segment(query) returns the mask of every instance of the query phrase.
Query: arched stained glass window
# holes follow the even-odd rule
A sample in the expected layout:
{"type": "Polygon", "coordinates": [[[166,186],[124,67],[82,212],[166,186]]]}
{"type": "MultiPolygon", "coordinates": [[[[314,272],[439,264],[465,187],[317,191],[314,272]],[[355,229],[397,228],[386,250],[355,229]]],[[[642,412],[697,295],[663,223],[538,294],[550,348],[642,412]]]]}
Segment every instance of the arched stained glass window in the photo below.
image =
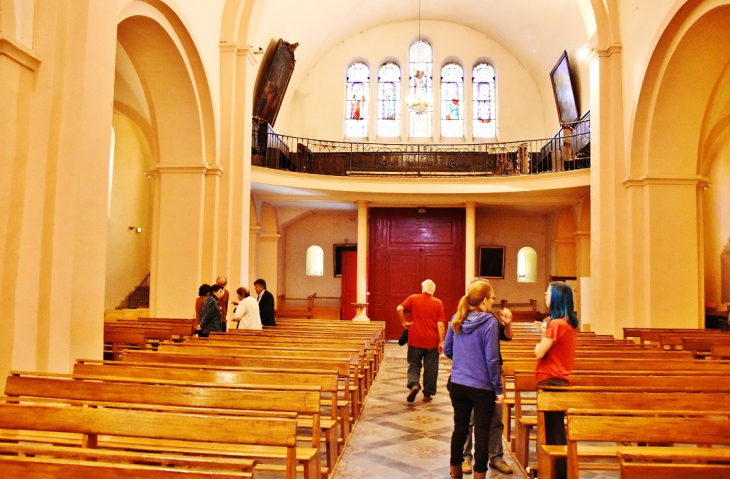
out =
{"type": "Polygon", "coordinates": [[[358,62],[352,64],[347,70],[346,80],[345,133],[347,137],[360,138],[368,136],[368,120],[370,84],[370,75],[369,68],[365,63],[358,62]]]}
{"type": "Polygon", "coordinates": [[[472,84],[473,92],[473,106],[472,110],[473,118],[473,137],[478,138],[496,138],[496,90],[495,71],[493,66],[487,63],[480,63],[475,66],[473,70],[472,84]]]}
{"type": "Polygon", "coordinates": [[[440,99],[441,103],[440,114],[441,118],[440,129],[442,137],[457,138],[464,136],[464,75],[463,68],[456,63],[448,63],[441,69],[441,94],[440,99]]]}
{"type": "Polygon", "coordinates": [[[432,125],[433,121],[433,49],[429,43],[419,40],[411,45],[409,53],[409,98],[428,103],[424,113],[418,113],[410,106],[408,115],[409,127],[409,137],[416,138],[427,138],[433,135],[432,125]]]}
{"type": "Polygon", "coordinates": [[[401,74],[400,67],[394,63],[388,62],[381,66],[378,73],[378,94],[377,117],[377,136],[385,138],[400,137],[401,85],[401,74]]]}

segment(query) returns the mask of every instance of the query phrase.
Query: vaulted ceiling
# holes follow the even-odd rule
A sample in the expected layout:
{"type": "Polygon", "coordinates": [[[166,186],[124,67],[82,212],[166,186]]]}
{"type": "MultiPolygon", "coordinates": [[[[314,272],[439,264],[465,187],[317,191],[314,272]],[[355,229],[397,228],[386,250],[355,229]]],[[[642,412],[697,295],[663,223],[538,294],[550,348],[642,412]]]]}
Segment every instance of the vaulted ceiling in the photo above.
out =
{"type": "MultiPolygon", "coordinates": [[[[564,49],[573,57],[589,40],[578,0],[420,0],[421,19],[445,21],[463,25],[492,38],[513,54],[534,77],[542,79],[549,73],[564,49]]],[[[296,52],[297,64],[290,88],[296,89],[299,81],[333,46],[358,33],[383,24],[417,20],[419,15],[419,0],[267,0],[256,30],[256,47],[266,48],[271,38],[282,38],[287,41],[301,43],[296,52]]]]}

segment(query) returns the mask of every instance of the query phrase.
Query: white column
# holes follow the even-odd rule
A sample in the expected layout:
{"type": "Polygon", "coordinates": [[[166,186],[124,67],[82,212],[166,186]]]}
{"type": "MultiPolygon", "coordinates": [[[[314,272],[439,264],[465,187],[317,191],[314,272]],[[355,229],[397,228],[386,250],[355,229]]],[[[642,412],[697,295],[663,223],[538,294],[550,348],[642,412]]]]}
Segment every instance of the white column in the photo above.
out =
{"type": "Polygon", "coordinates": [[[475,216],[476,202],[467,202],[466,207],[465,245],[465,287],[468,287],[470,280],[476,276],[475,250],[476,252],[475,241],[476,234],[475,229],[475,216]]]}
{"type": "Polygon", "coordinates": [[[358,225],[357,248],[357,304],[356,306],[357,312],[354,320],[366,321],[370,320],[366,313],[365,307],[368,303],[367,290],[367,259],[368,237],[368,203],[361,200],[357,202],[358,206],[358,225]]]}

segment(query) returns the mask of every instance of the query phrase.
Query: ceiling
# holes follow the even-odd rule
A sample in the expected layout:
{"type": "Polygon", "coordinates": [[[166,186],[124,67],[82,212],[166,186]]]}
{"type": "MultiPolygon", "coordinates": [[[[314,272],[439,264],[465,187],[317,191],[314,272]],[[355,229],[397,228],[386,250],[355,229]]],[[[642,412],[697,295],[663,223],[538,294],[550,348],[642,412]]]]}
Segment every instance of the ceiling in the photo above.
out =
{"type": "MultiPolygon", "coordinates": [[[[513,54],[522,65],[536,78],[544,78],[554,65],[562,51],[576,52],[588,42],[585,24],[577,0],[420,0],[421,20],[437,20],[463,25],[492,38],[513,54]]],[[[300,44],[296,51],[297,65],[289,88],[296,90],[300,81],[322,56],[337,44],[354,35],[383,24],[417,20],[419,13],[419,0],[320,0],[305,2],[298,0],[267,0],[256,33],[256,47],[266,48],[271,38],[279,38],[300,44]]]]}

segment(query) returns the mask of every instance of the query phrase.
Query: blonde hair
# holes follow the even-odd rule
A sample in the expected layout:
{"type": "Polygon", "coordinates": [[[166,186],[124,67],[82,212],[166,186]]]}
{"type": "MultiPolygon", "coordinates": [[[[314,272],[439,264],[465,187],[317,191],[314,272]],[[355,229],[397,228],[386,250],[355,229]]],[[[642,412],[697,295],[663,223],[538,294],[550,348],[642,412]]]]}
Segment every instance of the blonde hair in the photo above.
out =
{"type": "Polygon", "coordinates": [[[469,311],[477,310],[478,306],[487,298],[493,295],[493,288],[487,281],[473,281],[469,286],[467,290],[467,294],[462,297],[459,303],[456,314],[452,322],[451,326],[454,332],[458,334],[461,333],[461,325],[466,318],[469,311]]]}

